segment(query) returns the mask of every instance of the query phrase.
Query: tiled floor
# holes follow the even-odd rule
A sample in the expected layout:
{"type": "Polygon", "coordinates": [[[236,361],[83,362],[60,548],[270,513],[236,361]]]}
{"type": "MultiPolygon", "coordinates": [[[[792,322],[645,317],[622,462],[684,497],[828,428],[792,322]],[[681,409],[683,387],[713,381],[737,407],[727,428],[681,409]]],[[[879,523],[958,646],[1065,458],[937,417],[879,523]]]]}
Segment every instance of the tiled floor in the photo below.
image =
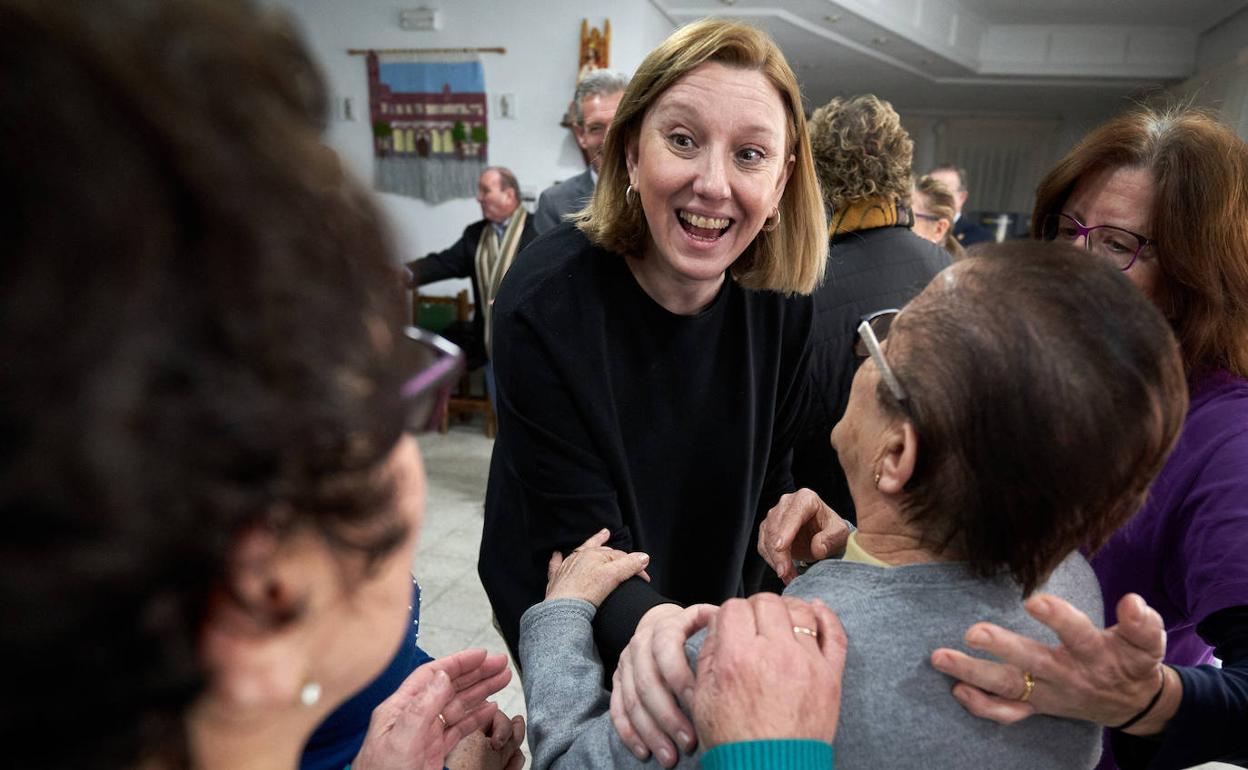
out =
{"type": "MultiPolygon", "coordinates": [[[[420,443],[428,480],[426,513],[413,572],[422,587],[420,646],[436,658],[470,647],[482,647],[491,652],[506,652],[505,644],[492,626],[490,606],[475,570],[483,520],[483,504],[492,440],[485,438],[480,421],[453,426],[450,433],[421,436],[420,443]]],[[[525,714],[523,694],[518,677],[513,677],[511,683],[493,699],[509,715],[525,714]]]]}

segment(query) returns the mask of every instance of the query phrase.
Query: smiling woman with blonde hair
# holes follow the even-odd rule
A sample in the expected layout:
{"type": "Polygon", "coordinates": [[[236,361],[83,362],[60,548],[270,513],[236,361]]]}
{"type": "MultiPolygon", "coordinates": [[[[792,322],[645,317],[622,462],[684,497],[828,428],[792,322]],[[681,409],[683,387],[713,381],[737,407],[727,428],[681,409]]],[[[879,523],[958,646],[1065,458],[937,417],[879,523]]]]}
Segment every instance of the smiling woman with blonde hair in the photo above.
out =
{"type": "Polygon", "coordinates": [[[606,139],[602,172],[594,197],[572,227],[557,228],[527,250],[506,278],[495,311],[500,430],[491,466],[479,570],[507,642],[516,649],[520,615],[543,597],[551,551],[570,551],[602,527],[610,531],[612,547],[651,554],[650,583],[631,579],[605,600],[598,620],[600,648],[610,662],[644,620],[691,602],[720,601],[745,592],[761,576],[761,563],[750,547],[756,522],[791,484],[787,453],[804,411],[806,350],[812,311],[808,294],[822,278],[826,245],[824,222],[797,81],[774,42],[753,27],[725,21],[702,21],[678,30],[647,57],[629,83],[606,139]]]}

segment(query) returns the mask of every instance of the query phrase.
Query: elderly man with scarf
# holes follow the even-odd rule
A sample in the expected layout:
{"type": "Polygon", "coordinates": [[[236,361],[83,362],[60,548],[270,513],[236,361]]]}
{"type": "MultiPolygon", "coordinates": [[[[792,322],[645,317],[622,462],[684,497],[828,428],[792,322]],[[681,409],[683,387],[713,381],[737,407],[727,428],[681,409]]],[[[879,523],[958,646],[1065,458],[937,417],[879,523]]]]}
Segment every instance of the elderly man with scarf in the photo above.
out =
{"type": "Polygon", "coordinates": [[[475,312],[473,322],[474,350],[469,350],[470,359],[483,355],[486,360],[486,382],[491,403],[496,403],[493,372],[488,360],[490,355],[490,316],[493,302],[503,277],[520,249],[532,241],[537,234],[525,208],[520,205],[520,189],[515,175],[507,168],[495,166],[485,169],[479,177],[477,199],[484,218],[467,227],[458,241],[449,248],[407,263],[412,287],[452,278],[473,278],[475,312]]]}
{"type": "MultiPolygon", "coordinates": [[[[901,308],[951,261],[946,250],[912,233],[913,217],[910,207],[913,143],[890,104],[870,94],[848,99],[835,99],[813,113],[809,126],[814,161],[829,219],[829,251],[825,283],[817,289],[809,368],[811,400],[805,431],[795,440],[792,470],[796,487],[811,488],[840,515],[851,522],[856,519],[845,478],[829,440],[831,430],[844,413],[857,363],[853,351],[856,329],[863,317],[879,310],[901,308]]],[[[826,558],[826,554],[794,554],[795,558],[826,558]]]]}

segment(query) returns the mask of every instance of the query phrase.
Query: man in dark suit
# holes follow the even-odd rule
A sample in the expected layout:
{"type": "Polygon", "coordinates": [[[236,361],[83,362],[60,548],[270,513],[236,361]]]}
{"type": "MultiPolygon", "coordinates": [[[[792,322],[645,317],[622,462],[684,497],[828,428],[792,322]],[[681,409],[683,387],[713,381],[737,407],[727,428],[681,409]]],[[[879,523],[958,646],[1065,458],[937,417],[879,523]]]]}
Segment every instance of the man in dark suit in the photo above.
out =
{"type": "Polygon", "coordinates": [[[995,242],[996,238],[994,231],[967,217],[961,216],[968,196],[965,170],[953,164],[946,163],[937,166],[929,172],[930,176],[943,183],[954,193],[956,210],[953,235],[964,248],[978,243],[995,242]]]}
{"type": "Polygon", "coordinates": [[[577,141],[588,160],[590,166],[581,173],[542,191],[534,217],[536,230],[540,234],[557,226],[567,214],[578,211],[587,204],[594,191],[601,162],[601,150],[606,134],[628,82],[628,77],[620,73],[607,70],[593,70],[586,74],[578,84],[574,97],[576,119],[572,129],[577,141]]]}
{"type": "Polygon", "coordinates": [[[483,218],[467,227],[458,241],[449,248],[407,263],[410,286],[422,285],[452,278],[472,278],[474,290],[473,348],[468,351],[470,359],[486,359],[486,379],[492,403],[494,398],[492,370],[488,363],[490,344],[490,312],[502,278],[518,251],[537,237],[532,220],[520,202],[520,189],[514,173],[503,167],[488,167],[479,178],[477,200],[481,207],[483,218]]]}

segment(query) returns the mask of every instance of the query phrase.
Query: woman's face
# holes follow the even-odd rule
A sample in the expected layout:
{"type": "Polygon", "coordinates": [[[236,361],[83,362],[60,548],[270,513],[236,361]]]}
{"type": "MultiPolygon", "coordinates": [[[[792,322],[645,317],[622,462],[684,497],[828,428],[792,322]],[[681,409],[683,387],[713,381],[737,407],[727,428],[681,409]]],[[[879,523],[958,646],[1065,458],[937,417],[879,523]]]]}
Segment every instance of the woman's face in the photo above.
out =
{"type": "Polygon", "coordinates": [[[387,470],[394,475],[394,515],[408,527],[407,536],[400,546],[376,562],[371,573],[344,580],[344,566],[354,576],[354,564],[345,560],[363,559],[360,555],[338,551],[316,563],[313,574],[321,589],[311,594],[312,603],[322,596],[321,607],[309,607],[309,677],[318,681],[324,689],[324,698],[330,702],[344,700],[375,678],[394,655],[404,635],[413,596],[412,566],[425,503],[425,483],[424,470],[415,440],[405,433],[387,461],[387,470]]]}
{"type": "MultiPolygon", "coordinates": [[[[381,469],[393,483],[393,506],[374,526],[391,526],[396,519],[406,527],[407,535],[396,549],[370,563],[362,552],[331,545],[322,533],[309,526],[281,536],[262,526],[242,534],[236,547],[234,587],[256,610],[250,610],[230,597],[215,603],[205,623],[202,653],[205,667],[212,672],[212,686],[187,720],[196,744],[207,747],[223,735],[235,735],[240,724],[287,728],[307,722],[308,732],[334,708],[374,679],[394,656],[405,633],[413,594],[411,568],[424,509],[425,475],[414,439],[404,434],[381,469]],[[321,689],[315,708],[298,704],[302,685],[315,682],[321,689]],[[274,625],[269,618],[293,613],[295,619],[274,625]]],[[[371,531],[358,533],[364,540],[379,533],[371,531]]]]}
{"type": "Polygon", "coordinates": [[[636,138],[628,144],[627,161],[630,183],[639,195],[648,225],[648,244],[640,267],[659,283],[680,286],[703,283],[718,285],[725,271],[743,253],[778,206],[794,161],[787,148],[786,111],[779,92],[761,72],[708,62],[690,71],[664,92],[647,110],[636,138]]]}
{"type": "MultiPolygon", "coordinates": [[[[1099,170],[1080,179],[1063,207],[1062,212],[1071,215],[1086,226],[1112,225],[1149,238],[1155,237],[1152,227],[1151,215],[1156,189],[1152,171],[1144,168],[1119,167],[1099,170]]],[[[1124,274],[1154,301],[1161,272],[1156,257],[1155,246],[1146,246],[1124,274]]],[[[1085,246],[1085,239],[1081,237],[1074,242],[1080,246],[1085,246]]]]}
{"type": "Polygon", "coordinates": [[[939,245],[943,244],[950,225],[949,221],[935,216],[929,207],[929,203],[925,195],[915,190],[912,194],[911,204],[915,217],[913,232],[926,240],[939,245]]]}

